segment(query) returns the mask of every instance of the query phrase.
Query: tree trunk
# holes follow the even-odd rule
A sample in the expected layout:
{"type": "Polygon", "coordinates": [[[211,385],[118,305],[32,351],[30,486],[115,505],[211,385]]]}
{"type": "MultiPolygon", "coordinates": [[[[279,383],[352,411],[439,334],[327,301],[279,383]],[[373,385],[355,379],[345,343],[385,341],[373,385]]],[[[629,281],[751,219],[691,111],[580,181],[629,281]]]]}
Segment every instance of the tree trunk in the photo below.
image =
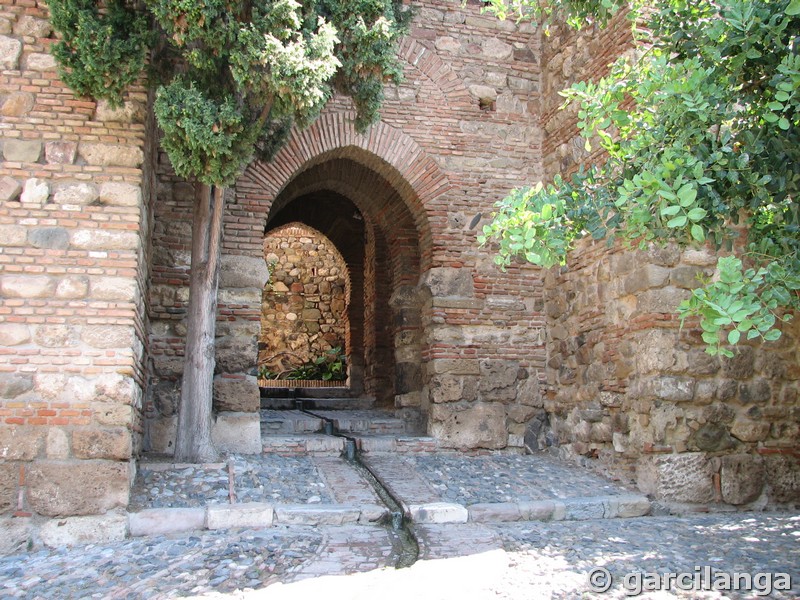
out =
{"type": "Polygon", "coordinates": [[[192,232],[192,249],[185,357],[175,453],[175,461],[195,463],[217,461],[218,455],[211,438],[213,381],[215,364],[215,337],[220,256],[224,205],[224,187],[201,185],[195,199],[192,232]]]}

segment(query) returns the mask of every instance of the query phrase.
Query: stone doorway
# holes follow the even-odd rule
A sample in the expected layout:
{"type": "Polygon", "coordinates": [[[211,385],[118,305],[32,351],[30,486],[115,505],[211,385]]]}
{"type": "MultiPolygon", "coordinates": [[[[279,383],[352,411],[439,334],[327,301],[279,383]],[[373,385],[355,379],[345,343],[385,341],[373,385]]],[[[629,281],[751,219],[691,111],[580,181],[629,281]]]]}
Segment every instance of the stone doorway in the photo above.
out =
{"type": "Polygon", "coordinates": [[[414,218],[395,187],[369,164],[379,159],[361,150],[358,157],[331,156],[298,172],[272,203],[266,225],[267,239],[291,226],[315,231],[330,243],[342,260],[349,275],[348,289],[349,297],[343,319],[346,324],[345,344],[349,367],[348,395],[353,398],[373,398],[375,408],[393,409],[404,408],[422,409],[424,374],[422,361],[423,347],[421,296],[418,292],[420,277],[420,238],[414,218]]]}

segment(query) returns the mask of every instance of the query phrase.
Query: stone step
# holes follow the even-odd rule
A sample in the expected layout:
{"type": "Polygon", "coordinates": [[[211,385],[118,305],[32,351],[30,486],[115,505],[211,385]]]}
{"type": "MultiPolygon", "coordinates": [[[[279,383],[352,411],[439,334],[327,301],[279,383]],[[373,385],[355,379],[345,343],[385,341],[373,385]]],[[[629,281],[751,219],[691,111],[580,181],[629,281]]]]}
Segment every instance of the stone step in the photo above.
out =
{"type": "Polygon", "coordinates": [[[336,430],[344,434],[404,435],[416,433],[417,426],[416,422],[397,416],[391,411],[380,411],[376,410],[364,411],[324,411],[320,410],[313,413],[323,418],[332,421],[336,430]]]}
{"type": "Polygon", "coordinates": [[[439,445],[436,439],[428,436],[406,436],[384,435],[356,435],[355,438],[359,449],[364,453],[420,453],[435,452],[439,449],[439,445]]]}
{"type": "Polygon", "coordinates": [[[309,415],[300,411],[292,410],[271,410],[262,410],[260,416],[262,435],[274,435],[296,434],[315,433],[322,432],[324,428],[324,423],[323,419],[309,415]]]}
{"type": "Polygon", "coordinates": [[[304,454],[338,456],[344,452],[345,442],[344,438],[312,433],[300,435],[262,435],[263,453],[288,454],[304,454]]]}
{"type": "Polygon", "coordinates": [[[419,413],[410,411],[362,410],[313,410],[309,411],[262,409],[260,417],[262,435],[278,435],[316,433],[325,431],[326,422],[330,422],[335,431],[348,435],[369,435],[412,436],[421,430],[419,413]]]}
{"type": "Polygon", "coordinates": [[[296,409],[300,403],[304,409],[319,410],[370,410],[374,405],[375,399],[371,397],[359,397],[355,398],[347,397],[314,397],[305,395],[296,397],[289,394],[284,396],[266,397],[261,397],[261,409],[268,409],[279,410],[296,409]]]}

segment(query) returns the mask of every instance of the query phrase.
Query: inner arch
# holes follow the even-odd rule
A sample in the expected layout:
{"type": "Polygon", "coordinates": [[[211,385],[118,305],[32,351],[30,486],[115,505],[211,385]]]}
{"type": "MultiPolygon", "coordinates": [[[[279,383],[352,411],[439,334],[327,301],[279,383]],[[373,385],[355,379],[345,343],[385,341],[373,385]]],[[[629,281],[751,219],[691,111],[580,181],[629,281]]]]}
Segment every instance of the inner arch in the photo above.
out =
{"type": "Polygon", "coordinates": [[[378,160],[384,168],[394,169],[367,151],[351,147],[340,153],[328,153],[324,160],[316,160],[300,169],[273,201],[267,221],[266,233],[293,221],[312,227],[331,240],[343,257],[350,275],[351,290],[347,316],[350,328],[350,385],[352,395],[363,394],[376,398],[376,406],[387,408],[422,408],[425,374],[422,361],[423,343],[420,295],[416,293],[425,258],[430,256],[428,236],[419,232],[427,230],[427,221],[418,198],[405,198],[411,191],[411,187],[394,185],[400,174],[393,172],[391,180],[367,165],[378,160]],[[353,157],[354,150],[365,156],[353,157]]]}

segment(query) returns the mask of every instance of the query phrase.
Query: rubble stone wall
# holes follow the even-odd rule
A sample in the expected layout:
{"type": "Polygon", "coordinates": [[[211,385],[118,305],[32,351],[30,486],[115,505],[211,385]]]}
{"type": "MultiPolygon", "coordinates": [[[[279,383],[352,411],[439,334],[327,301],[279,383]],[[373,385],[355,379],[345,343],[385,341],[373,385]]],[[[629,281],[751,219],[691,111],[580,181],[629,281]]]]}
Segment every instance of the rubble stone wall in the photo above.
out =
{"type": "MultiPolygon", "coordinates": [[[[544,410],[527,427],[526,443],[530,448],[558,448],[560,453],[633,482],[643,491],[669,503],[725,503],[740,506],[800,503],[800,409],[797,402],[800,374],[800,339],[797,321],[786,325],[782,339],[777,343],[743,345],[732,360],[706,355],[697,324],[687,322],[682,330],[676,315],[677,306],[697,283],[697,275],[713,276],[717,257],[712,250],[681,249],[671,246],[640,251],[584,241],[570,257],[566,268],[548,271],[545,281],[545,302],[548,357],[544,410]]],[[[560,110],[563,99],[556,93],[576,81],[604,76],[610,63],[631,44],[630,25],[622,14],[604,31],[589,30],[577,33],[560,25],[544,41],[542,123],[545,131],[542,158],[546,176],[567,175],[581,166],[602,158],[598,152],[588,153],[576,127],[577,107],[560,110]]]]}
{"type": "Polygon", "coordinates": [[[800,326],[796,319],[782,326],[783,336],[778,342],[743,344],[732,359],[707,355],[696,322],[681,327],[675,309],[697,283],[697,275],[713,276],[717,258],[712,250],[681,249],[675,246],[655,247],[645,251],[609,249],[602,243],[583,243],[564,270],[549,272],[545,282],[549,359],[545,406],[550,426],[530,430],[529,443],[535,447],[559,446],[563,455],[583,457],[637,483],[640,489],[666,501],[760,506],[797,502],[800,497],[800,467],[797,442],[800,435],[800,408],[797,403],[800,375],[800,326]]]}
{"type": "Polygon", "coordinates": [[[264,243],[265,259],[270,269],[270,282],[265,286],[262,304],[262,324],[259,342],[259,368],[264,366],[277,374],[324,356],[326,351],[339,347],[345,353],[348,329],[347,324],[347,306],[350,284],[345,261],[328,240],[317,231],[298,223],[292,223],[269,232],[264,243]]]}
{"type": "Polygon", "coordinates": [[[150,154],[146,141],[147,95],[142,87],[134,86],[120,109],[76,97],[59,79],[49,48],[54,39],[44,2],[5,0],[0,11],[0,122],[2,129],[0,179],[0,514],[51,517],[97,514],[126,507],[134,465],[131,460],[141,445],[146,315],[143,293],[146,279],[148,223],[147,202],[152,191],[147,173],[150,154]]]}

